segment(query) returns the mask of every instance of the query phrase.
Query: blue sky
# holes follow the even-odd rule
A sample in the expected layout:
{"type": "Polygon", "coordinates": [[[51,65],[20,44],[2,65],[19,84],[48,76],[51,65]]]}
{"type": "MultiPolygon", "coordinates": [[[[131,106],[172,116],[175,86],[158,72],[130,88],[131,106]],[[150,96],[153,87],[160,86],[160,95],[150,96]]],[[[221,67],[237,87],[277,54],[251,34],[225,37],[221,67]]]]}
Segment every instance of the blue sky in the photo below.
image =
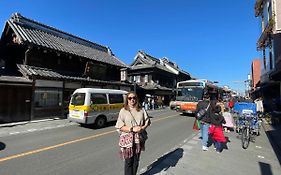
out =
{"type": "Polygon", "coordinates": [[[6,20],[9,19],[12,13],[19,12],[24,16],[91,41],[110,47],[116,56],[127,64],[131,64],[138,50],[143,50],[153,56],[158,58],[167,57],[178,64],[180,68],[188,72],[193,76],[197,78],[207,79],[213,81],[219,81],[219,85],[227,85],[234,89],[242,91],[245,89],[244,81],[250,72],[250,65],[252,60],[261,56],[256,50],[256,42],[259,36],[259,21],[254,15],[254,6],[255,0],[138,0],[48,0],[0,0],[0,24],[3,28],[6,20]]]}

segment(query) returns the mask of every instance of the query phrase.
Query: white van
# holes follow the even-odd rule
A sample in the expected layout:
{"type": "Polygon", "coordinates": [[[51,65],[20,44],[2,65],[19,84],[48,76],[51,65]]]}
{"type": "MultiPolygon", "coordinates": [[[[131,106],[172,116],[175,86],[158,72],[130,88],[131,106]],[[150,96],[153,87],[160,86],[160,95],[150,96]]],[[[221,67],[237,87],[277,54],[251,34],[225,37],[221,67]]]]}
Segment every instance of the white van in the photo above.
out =
{"type": "Polygon", "coordinates": [[[75,90],[71,98],[69,105],[69,109],[68,120],[82,124],[95,124],[98,128],[102,127],[108,122],[117,120],[120,109],[124,106],[127,92],[128,91],[109,89],[85,88],[80,88],[75,90]]]}

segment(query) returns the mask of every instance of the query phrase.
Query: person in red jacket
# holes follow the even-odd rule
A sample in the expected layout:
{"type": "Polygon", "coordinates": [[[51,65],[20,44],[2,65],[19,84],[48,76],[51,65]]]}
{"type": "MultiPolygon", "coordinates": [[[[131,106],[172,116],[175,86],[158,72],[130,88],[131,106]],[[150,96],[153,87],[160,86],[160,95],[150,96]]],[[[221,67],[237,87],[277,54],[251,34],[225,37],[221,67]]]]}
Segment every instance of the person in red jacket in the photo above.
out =
{"type": "Polygon", "coordinates": [[[233,99],[231,99],[228,104],[230,111],[231,113],[234,106],[234,102],[233,99]]]}
{"type": "Polygon", "coordinates": [[[214,115],[211,116],[211,125],[209,129],[209,133],[213,141],[217,152],[220,153],[222,150],[222,143],[226,142],[225,136],[224,136],[222,124],[226,123],[225,122],[224,117],[220,114],[221,110],[221,107],[218,105],[217,105],[214,110],[214,115]]]}

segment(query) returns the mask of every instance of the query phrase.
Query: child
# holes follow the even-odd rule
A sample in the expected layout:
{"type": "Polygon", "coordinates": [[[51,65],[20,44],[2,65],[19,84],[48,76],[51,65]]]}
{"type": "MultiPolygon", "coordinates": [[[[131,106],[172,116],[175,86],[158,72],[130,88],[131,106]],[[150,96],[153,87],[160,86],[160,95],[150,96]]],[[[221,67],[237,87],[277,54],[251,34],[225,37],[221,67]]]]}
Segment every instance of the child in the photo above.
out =
{"type": "Polygon", "coordinates": [[[228,108],[226,108],[222,115],[223,115],[224,118],[226,123],[224,124],[223,125],[224,128],[226,132],[230,132],[230,128],[232,131],[234,128],[234,120],[231,113],[230,113],[228,108]]]}
{"type": "Polygon", "coordinates": [[[214,110],[214,114],[211,117],[211,125],[209,129],[209,132],[212,139],[214,143],[215,148],[218,154],[219,153],[222,151],[222,143],[226,142],[226,141],[225,137],[223,133],[223,129],[222,124],[225,123],[224,117],[220,114],[221,110],[221,107],[217,105],[214,110]]]}

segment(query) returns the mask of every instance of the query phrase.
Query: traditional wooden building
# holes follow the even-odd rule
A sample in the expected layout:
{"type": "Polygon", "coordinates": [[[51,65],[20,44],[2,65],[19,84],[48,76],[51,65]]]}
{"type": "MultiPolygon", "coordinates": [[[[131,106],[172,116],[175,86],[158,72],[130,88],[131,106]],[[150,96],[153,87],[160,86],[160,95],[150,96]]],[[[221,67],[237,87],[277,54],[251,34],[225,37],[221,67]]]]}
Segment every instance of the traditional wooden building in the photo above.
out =
{"type": "Polygon", "coordinates": [[[261,52],[262,56],[261,65],[261,70],[260,87],[255,93],[257,97],[262,96],[264,103],[264,107],[266,111],[281,111],[281,64],[281,0],[256,0],[255,5],[255,17],[259,18],[260,24],[260,35],[257,41],[257,50],[261,52]]]}
{"type": "Polygon", "coordinates": [[[175,63],[170,61],[166,58],[159,59],[152,56],[148,54],[143,51],[138,51],[130,68],[126,69],[127,73],[124,73],[128,79],[129,82],[135,84],[135,88],[141,98],[141,101],[143,101],[146,94],[147,95],[157,97],[162,97],[164,101],[164,104],[168,105],[169,101],[173,96],[176,90],[176,83],[179,81],[187,80],[191,79],[190,74],[180,69],[175,63]]]}
{"type": "Polygon", "coordinates": [[[1,98],[0,107],[0,123],[47,118],[54,117],[63,116],[66,112],[71,93],[77,88],[84,87],[91,87],[108,88],[128,90],[132,89],[132,84],[120,80],[121,75],[120,70],[128,66],[117,58],[109,48],[62,31],[57,29],[24,17],[16,12],[6,23],[0,41],[0,94],[1,98]]]}

